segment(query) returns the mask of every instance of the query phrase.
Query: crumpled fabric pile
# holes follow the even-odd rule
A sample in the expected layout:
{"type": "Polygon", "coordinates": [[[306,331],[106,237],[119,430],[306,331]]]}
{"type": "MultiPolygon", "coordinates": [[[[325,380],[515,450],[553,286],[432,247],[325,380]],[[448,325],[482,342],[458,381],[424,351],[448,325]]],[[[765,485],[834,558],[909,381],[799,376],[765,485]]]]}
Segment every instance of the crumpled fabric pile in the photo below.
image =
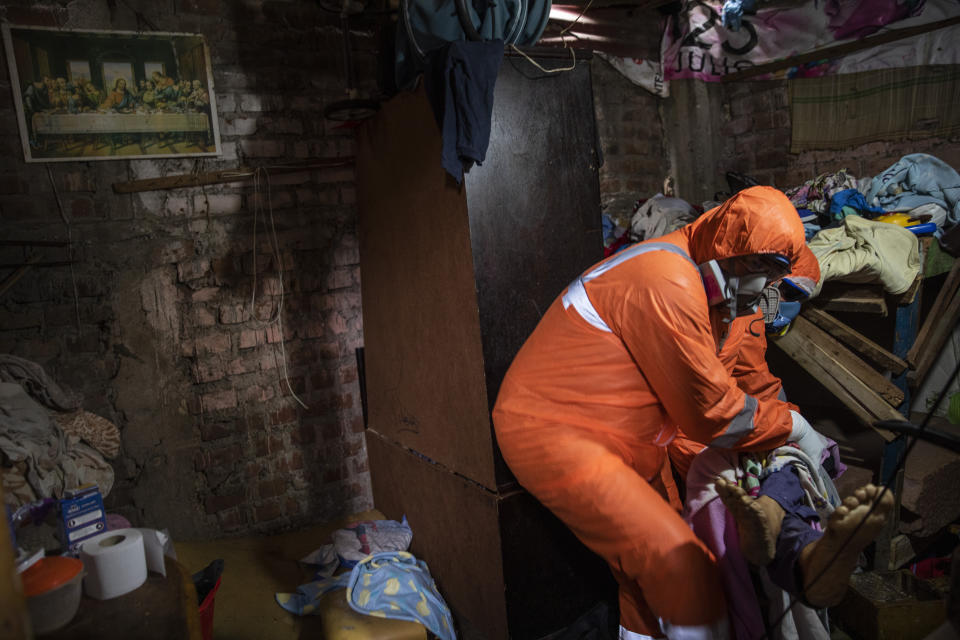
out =
{"type": "Polygon", "coordinates": [[[821,278],[811,296],[818,295],[824,283],[833,280],[855,283],[881,283],[886,291],[892,295],[898,295],[905,292],[915,280],[921,268],[918,245],[915,235],[905,228],[892,224],[867,220],[859,216],[847,216],[840,226],[821,230],[808,244],[820,263],[821,278]]]}
{"type": "Polygon", "coordinates": [[[405,516],[400,522],[390,519],[361,521],[337,530],[332,534],[332,543],[323,545],[300,560],[303,564],[316,566],[315,579],[329,577],[341,566],[350,568],[371,554],[392,551],[404,551],[408,549],[412,539],[412,531],[405,516]]]}
{"type": "Polygon", "coordinates": [[[45,498],[61,498],[65,490],[92,483],[97,484],[105,497],[114,484],[114,470],[106,460],[119,454],[120,436],[118,428],[104,418],[78,408],[79,398],[64,391],[49,378],[38,365],[14,356],[0,355],[0,385],[0,449],[12,465],[2,470],[6,501],[13,506],[19,506],[45,498]]]}
{"type": "Polygon", "coordinates": [[[314,581],[300,586],[295,593],[277,593],[275,597],[279,605],[286,610],[297,615],[320,614],[318,604],[323,594],[336,589],[346,588],[346,598],[351,608],[359,613],[379,617],[419,622],[441,640],[457,640],[450,610],[437,589],[426,563],[405,551],[375,553],[359,561],[349,573],[314,581]]]}

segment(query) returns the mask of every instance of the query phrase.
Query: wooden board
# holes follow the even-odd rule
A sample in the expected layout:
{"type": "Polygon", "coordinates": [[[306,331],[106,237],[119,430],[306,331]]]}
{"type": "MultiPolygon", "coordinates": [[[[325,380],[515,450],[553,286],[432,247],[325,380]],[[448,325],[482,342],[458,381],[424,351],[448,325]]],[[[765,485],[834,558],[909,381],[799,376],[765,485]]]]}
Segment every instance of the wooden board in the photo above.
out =
{"type": "Polygon", "coordinates": [[[405,515],[414,533],[410,551],[426,562],[441,594],[457,615],[465,617],[488,638],[508,638],[501,544],[498,526],[498,497],[478,485],[444,470],[374,433],[367,431],[367,445],[375,507],[388,518],[399,520],[405,515]]]}
{"type": "Polygon", "coordinates": [[[945,313],[950,303],[955,297],[960,281],[960,261],[955,261],[928,314],[916,337],[913,345],[906,355],[906,361],[915,367],[920,357],[920,352],[926,350],[926,344],[934,327],[945,313]]]}
{"type": "Polygon", "coordinates": [[[824,311],[808,305],[804,309],[801,315],[832,336],[872,362],[884,370],[888,370],[897,375],[901,374],[908,366],[907,362],[882,347],[863,335],[824,311]]]}
{"type": "MultiPolygon", "coordinates": [[[[16,568],[13,544],[10,533],[12,529],[4,523],[0,527],[0,601],[3,605],[0,609],[0,637],[4,640],[26,640],[31,637],[30,626],[23,589],[20,577],[16,572],[16,568]]],[[[2,478],[0,478],[0,504],[5,504],[2,478]]]]}
{"type": "Polygon", "coordinates": [[[829,334],[812,323],[801,315],[794,321],[791,331],[796,330],[826,355],[831,363],[835,363],[863,383],[893,407],[899,407],[904,399],[904,392],[881,374],[871,367],[829,334]]]}
{"type": "MultiPolygon", "coordinates": [[[[865,425],[875,429],[886,441],[894,440],[895,435],[888,431],[874,427],[874,423],[880,420],[903,420],[903,416],[892,407],[869,387],[836,361],[827,353],[809,339],[809,332],[794,326],[786,335],[771,340],[771,344],[782,350],[844,404],[865,425]]],[[[806,322],[806,327],[813,326],[806,322]]]]}
{"type": "Polygon", "coordinates": [[[826,283],[818,296],[811,301],[812,304],[826,311],[867,313],[880,315],[884,317],[888,315],[888,307],[882,287],[865,285],[848,285],[841,283],[826,283]]]}
{"type": "Polygon", "coordinates": [[[927,331],[921,350],[915,354],[917,361],[915,370],[908,373],[907,380],[911,387],[919,387],[925,379],[927,374],[940,355],[942,348],[960,319],[960,291],[955,291],[952,299],[943,311],[935,317],[931,314],[924,326],[927,331]]]}
{"type": "Polygon", "coordinates": [[[440,165],[440,134],[424,92],[398,94],[359,130],[357,149],[358,199],[365,370],[369,428],[491,489],[496,487],[493,458],[493,439],[488,410],[477,296],[464,192],[440,165]]]}

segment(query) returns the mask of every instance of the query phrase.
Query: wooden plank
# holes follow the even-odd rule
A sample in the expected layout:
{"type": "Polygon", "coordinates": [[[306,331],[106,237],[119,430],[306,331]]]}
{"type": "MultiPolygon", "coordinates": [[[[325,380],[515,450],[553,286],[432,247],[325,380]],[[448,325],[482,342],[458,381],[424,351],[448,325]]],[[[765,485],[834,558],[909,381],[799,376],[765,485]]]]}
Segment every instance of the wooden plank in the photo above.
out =
{"type": "Polygon", "coordinates": [[[376,508],[390,518],[399,520],[405,515],[415,534],[409,550],[427,563],[440,591],[456,616],[464,616],[488,638],[508,638],[504,567],[502,563],[502,545],[498,522],[499,496],[426,460],[369,429],[366,436],[373,496],[376,508]],[[464,562],[464,551],[468,548],[470,561],[464,562]]]}
{"type": "Polygon", "coordinates": [[[221,183],[238,182],[252,180],[259,170],[265,177],[271,175],[305,172],[312,170],[348,166],[353,164],[354,157],[343,157],[341,158],[317,159],[297,165],[261,167],[244,167],[228,170],[183,174],[116,183],[112,185],[115,193],[129,193],[190,187],[221,183]]]}
{"type": "MultiPolygon", "coordinates": [[[[3,605],[0,609],[0,638],[7,640],[26,640],[33,637],[31,626],[20,576],[16,570],[15,551],[11,535],[11,528],[4,522],[0,527],[0,586],[0,601],[3,605]]],[[[0,478],[0,504],[5,504],[2,478],[0,478]]]]}
{"type": "Polygon", "coordinates": [[[466,194],[438,163],[442,140],[423,87],[416,92],[403,92],[386,102],[375,118],[368,119],[357,131],[357,202],[359,229],[367,414],[369,428],[490,489],[496,488],[493,436],[488,403],[483,347],[466,194]]]}
{"type": "Polygon", "coordinates": [[[841,366],[881,397],[892,407],[897,407],[904,401],[904,392],[881,374],[864,362],[833,337],[812,323],[804,317],[800,316],[794,320],[792,330],[797,330],[820,349],[834,362],[841,366]]]}
{"type": "Polygon", "coordinates": [[[895,438],[894,434],[884,429],[875,428],[874,423],[882,419],[902,419],[904,418],[864,384],[841,367],[836,366],[831,359],[822,355],[822,351],[816,348],[802,331],[797,331],[794,326],[786,335],[771,340],[771,343],[782,350],[844,404],[863,424],[872,428],[888,442],[895,438]],[[859,398],[870,398],[869,409],[859,398]],[[852,387],[858,391],[856,396],[847,388],[852,387]]]}
{"type": "Polygon", "coordinates": [[[802,315],[820,328],[884,370],[888,370],[897,375],[901,374],[908,366],[907,362],[835,318],[824,311],[820,309],[806,305],[803,310],[802,315]]]}
{"type": "Polygon", "coordinates": [[[819,295],[812,300],[812,304],[827,311],[868,313],[888,316],[888,308],[885,296],[881,286],[872,287],[868,285],[845,285],[841,283],[833,283],[824,286],[819,295]]]}
{"type": "Polygon", "coordinates": [[[955,296],[960,280],[960,261],[955,261],[930,310],[920,330],[917,335],[913,345],[906,355],[907,362],[915,369],[920,352],[925,350],[924,344],[927,340],[932,329],[955,296]]]}
{"type": "Polygon", "coordinates": [[[956,291],[951,302],[944,312],[936,317],[930,318],[933,322],[925,341],[917,355],[916,369],[907,373],[907,383],[914,388],[919,387],[923,382],[930,368],[939,356],[942,348],[960,318],[960,291],[956,291]]]}
{"type": "Polygon", "coordinates": [[[738,81],[819,60],[841,57],[853,52],[940,29],[949,26],[960,23],[960,16],[955,16],[944,20],[903,29],[891,29],[874,36],[821,49],[795,56],[763,64],[723,76],[722,82],[738,81]]]}

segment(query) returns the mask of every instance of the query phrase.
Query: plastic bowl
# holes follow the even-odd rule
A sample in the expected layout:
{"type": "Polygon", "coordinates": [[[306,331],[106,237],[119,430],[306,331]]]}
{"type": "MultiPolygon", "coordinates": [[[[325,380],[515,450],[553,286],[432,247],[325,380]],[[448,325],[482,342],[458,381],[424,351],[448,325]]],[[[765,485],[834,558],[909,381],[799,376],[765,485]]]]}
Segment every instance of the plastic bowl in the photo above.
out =
{"type": "Polygon", "coordinates": [[[34,633],[40,634],[52,632],[68,624],[77,613],[82,593],[82,580],[84,575],[82,562],[72,558],[50,557],[42,559],[23,574],[24,590],[27,596],[27,605],[34,633]]]}

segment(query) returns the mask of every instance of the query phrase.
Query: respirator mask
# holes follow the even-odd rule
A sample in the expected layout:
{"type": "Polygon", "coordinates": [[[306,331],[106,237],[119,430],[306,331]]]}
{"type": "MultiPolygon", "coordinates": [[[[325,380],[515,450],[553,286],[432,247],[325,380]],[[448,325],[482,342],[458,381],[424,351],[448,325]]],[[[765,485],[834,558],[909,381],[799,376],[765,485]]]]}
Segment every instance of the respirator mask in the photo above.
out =
{"type": "Polygon", "coordinates": [[[757,311],[768,284],[780,279],[790,271],[790,262],[786,257],[776,254],[757,254],[709,261],[699,266],[709,306],[726,306],[729,310],[729,315],[723,321],[729,323],[736,317],[751,315],[757,311]]]}
{"type": "Polygon", "coordinates": [[[789,278],[785,278],[776,285],[765,288],[761,296],[759,307],[763,315],[763,319],[767,335],[781,335],[785,334],[790,324],[799,313],[803,302],[809,299],[809,292],[789,278]]]}

